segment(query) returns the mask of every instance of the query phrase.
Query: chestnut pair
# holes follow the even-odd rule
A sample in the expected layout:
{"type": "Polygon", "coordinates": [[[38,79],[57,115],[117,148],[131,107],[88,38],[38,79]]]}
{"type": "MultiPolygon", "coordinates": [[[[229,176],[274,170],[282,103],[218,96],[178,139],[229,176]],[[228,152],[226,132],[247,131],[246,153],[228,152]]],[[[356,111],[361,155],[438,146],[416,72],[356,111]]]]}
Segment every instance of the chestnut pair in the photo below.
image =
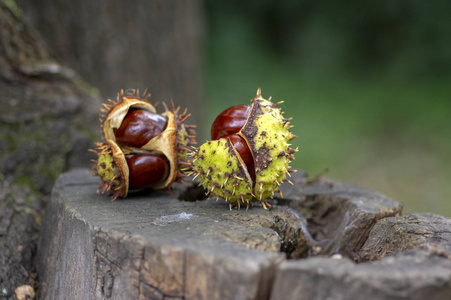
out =
{"type": "Polygon", "coordinates": [[[288,142],[295,137],[288,129],[290,119],[282,118],[282,113],[278,107],[281,102],[275,103],[262,98],[259,88],[256,97],[251,100],[251,105],[237,105],[224,110],[214,121],[211,130],[212,140],[196,148],[194,125],[183,124],[190,115],[185,112],[178,116],[179,108],[170,110],[164,103],[165,112],[157,114],[154,107],[146,101],[147,95],[142,100],[137,93],[133,92],[125,96],[123,92],[119,94],[116,102],[110,100],[103,111],[102,122],[106,141],[98,144],[98,159],[94,174],[101,176],[103,191],[112,191],[113,199],[126,196],[129,189],[145,189],[149,188],[160,189],[169,188],[174,181],[182,181],[182,177],[195,174],[206,189],[208,194],[218,196],[230,202],[230,207],[246,202],[248,207],[250,201],[260,200],[264,208],[270,207],[265,198],[272,197],[275,192],[280,192],[278,186],[284,181],[289,182],[285,176],[294,171],[289,168],[288,163],[294,159],[293,153],[298,150],[290,148],[288,142]]]}
{"type": "Polygon", "coordinates": [[[152,188],[157,189],[169,188],[175,180],[181,182],[185,174],[183,164],[187,164],[186,152],[195,142],[195,134],[194,125],[184,125],[185,120],[189,117],[186,110],[181,114],[173,105],[171,110],[163,103],[165,111],[160,114],[156,113],[156,108],[147,101],[150,95],[145,93],[141,98],[138,92],[133,90],[125,95],[122,90],[118,95],[116,101],[109,100],[108,104],[103,105],[100,121],[105,141],[97,144],[97,150],[91,150],[99,155],[93,170],[93,175],[98,175],[102,181],[98,191],[103,188],[103,193],[108,191],[114,200],[118,197],[126,197],[129,189],[136,190],[152,188]]]}

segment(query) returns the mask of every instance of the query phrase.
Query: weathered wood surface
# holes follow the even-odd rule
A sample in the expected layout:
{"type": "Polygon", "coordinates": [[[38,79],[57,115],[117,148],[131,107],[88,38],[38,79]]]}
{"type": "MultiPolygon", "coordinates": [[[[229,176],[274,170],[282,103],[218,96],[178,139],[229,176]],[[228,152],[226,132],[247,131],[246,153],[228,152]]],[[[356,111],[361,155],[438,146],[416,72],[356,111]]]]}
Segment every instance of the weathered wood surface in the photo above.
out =
{"type": "Polygon", "coordinates": [[[432,214],[413,213],[409,213],[402,216],[386,218],[377,223],[372,229],[370,234],[359,254],[361,261],[372,261],[379,260],[387,256],[391,256],[409,250],[411,250],[423,245],[427,245],[435,249],[435,251],[446,253],[451,253],[451,219],[432,214]]]}
{"type": "Polygon", "coordinates": [[[351,299],[355,300],[380,299],[402,299],[411,300],[430,299],[449,299],[451,294],[451,261],[449,256],[444,256],[439,252],[428,249],[418,249],[411,252],[403,253],[393,257],[388,257],[380,262],[356,264],[347,258],[315,257],[303,260],[291,260],[283,262],[279,267],[270,299],[351,299]]]}
{"type": "Polygon", "coordinates": [[[18,185],[7,181],[1,181],[0,184],[0,299],[14,299],[15,289],[22,285],[26,285],[33,286],[36,279],[36,273],[33,261],[35,257],[38,234],[38,227],[40,216],[39,212],[40,204],[40,195],[23,186],[18,185]]]}
{"type": "Polygon", "coordinates": [[[374,236],[376,225],[388,219],[400,218],[401,205],[379,194],[350,185],[323,179],[312,183],[300,171],[293,179],[294,185],[283,186],[284,199],[274,198],[272,210],[266,211],[258,204],[247,210],[229,210],[226,201],[205,200],[201,190],[176,184],[173,195],[163,191],[138,192],[125,199],[112,202],[107,196],[97,196],[98,178],[92,177],[88,170],[79,169],[63,174],[57,181],[43,221],[38,260],[42,297],[57,298],[64,296],[72,298],[119,299],[127,298],[144,299],[182,298],[213,299],[322,299],[330,298],[345,299],[356,297],[360,299],[374,295],[380,298],[407,299],[428,293],[435,300],[449,292],[451,273],[449,254],[443,245],[439,250],[428,242],[415,244],[416,250],[383,259],[379,262],[359,264],[359,256],[369,236],[374,236]]]}
{"type": "Polygon", "coordinates": [[[378,220],[388,217],[400,215],[403,205],[379,193],[364,189],[354,185],[322,178],[313,182],[304,176],[306,174],[301,174],[292,179],[294,186],[285,186],[283,190],[285,199],[279,199],[278,203],[293,208],[305,220],[311,235],[316,241],[317,254],[330,255],[340,253],[358,262],[358,253],[365,242],[371,229],[378,220]]]}

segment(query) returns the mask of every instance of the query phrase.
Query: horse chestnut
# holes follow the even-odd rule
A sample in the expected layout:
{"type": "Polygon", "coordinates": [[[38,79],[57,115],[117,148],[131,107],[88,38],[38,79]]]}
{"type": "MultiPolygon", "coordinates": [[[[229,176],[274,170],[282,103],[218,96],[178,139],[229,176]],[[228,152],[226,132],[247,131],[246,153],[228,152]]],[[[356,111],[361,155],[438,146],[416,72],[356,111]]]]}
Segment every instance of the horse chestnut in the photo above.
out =
{"type": "Polygon", "coordinates": [[[184,125],[185,120],[189,117],[185,110],[182,114],[178,114],[179,108],[172,107],[170,111],[164,102],[164,113],[158,114],[154,106],[146,101],[151,95],[144,93],[142,100],[137,92],[133,90],[125,96],[123,91],[118,94],[117,101],[109,100],[109,104],[104,104],[103,114],[101,118],[104,136],[106,142],[97,144],[97,150],[91,150],[98,154],[97,166],[93,168],[93,175],[97,175],[103,180],[99,189],[103,187],[103,192],[108,191],[112,192],[114,201],[117,197],[125,197],[130,189],[144,189],[148,188],[159,189],[170,188],[174,181],[182,182],[187,163],[187,151],[195,142],[195,136],[194,125],[184,125]]]}
{"type": "Polygon", "coordinates": [[[217,117],[213,123],[211,129],[211,137],[213,141],[222,138],[229,138],[233,146],[238,152],[240,158],[242,159],[248,170],[252,180],[255,182],[256,177],[255,172],[253,157],[249,147],[246,142],[241,136],[237,134],[245,124],[250,112],[251,106],[247,105],[236,105],[225,110],[220,114],[217,117]]]}
{"type": "Polygon", "coordinates": [[[249,147],[246,142],[240,135],[236,134],[231,134],[224,137],[225,138],[229,138],[233,146],[237,152],[238,153],[238,157],[241,158],[246,167],[253,182],[255,182],[256,178],[253,156],[249,147]]]}
{"type": "Polygon", "coordinates": [[[241,203],[246,202],[249,208],[249,202],[259,200],[265,209],[271,206],[265,200],[276,192],[281,193],[278,187],[282,182],[291,182],[285,177],[296,170],[290,169],[289,164],[294,158],[293,154],[298,150],[290,148],[289,141],[297,137],[289,131],[291,118],[283,118],[282,113],[278,107],[281,102],[274,103],[261,97],[261,90],[258,88],[256,97],[252,99],[250,106],[242,105],[231,107],[222,112],[214,121],[211,131],[213,141],[208,141],[202,145],[193,153],[192,171],[199,179],[201,184],[208,190],[208,194],[223,198],[229,202],[230,209],[235,203],[239,209],[241,203]]]}
{"type": "Polygon", "coordinates": [[[214,140],[224,137],[231,134],[238,133],[244,125],[249,115],[251,107],[250,105],[235,105],[225,110],[220,114],[217,117],[214,121],[211,128],[211,138],[214,140]]]}
{"type": "Polygon", "coordinates": [[[134,155],[126,155],[125,157],[129,170],[129,189],[145,189],[150,188],[163,182],[168,177],[169,173],[169,162],[165,156],[161,155],[139,154],[134,155]]]}
{"type": "Polygon", "coordinates": [[[124,155],[118,145],[111,140],[101,143],[97,143],[98,155],[97,167],[95,169],[95,174],[102,178],[102,182],[100,188],[103,188],[103,192],[109,190],[113,191],[113,200],[122,195],[127,193],[128,189],[135,190],[153,188],[166,180],[169,174],[170,165],[166,157],[161,155],[143,154],[131,154],[124,155]],[[123,178],[129,178],[129,180],[123,180],[123,178]]]}
{"type": "Polygon", "coordinates": [[[138,148],[144,146],[148,141],[162,133],[167,126],[167,119],[161,115],[141,109],[130,109],[120,126],[120,127],[114,130],[114,134],[116,138],[117,144],[135,147],[138,148]]]}

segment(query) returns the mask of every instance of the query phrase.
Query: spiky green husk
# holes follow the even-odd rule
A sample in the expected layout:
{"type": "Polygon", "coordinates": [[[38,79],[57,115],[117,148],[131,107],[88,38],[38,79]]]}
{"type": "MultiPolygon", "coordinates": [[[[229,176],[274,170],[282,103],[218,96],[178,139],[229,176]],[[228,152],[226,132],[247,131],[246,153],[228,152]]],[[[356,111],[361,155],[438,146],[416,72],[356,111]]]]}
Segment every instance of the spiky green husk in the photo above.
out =
{"type": "Polygon", "coordinates": [[[98,176],[105,182],[111,182],[115,185],[119,185],[120,183],[118,178],[119,172],[119,170],[113,159],[112,155],[108,152],[102,151],[99,156],[98,160],[97,167],[98,176]]]}
{"type": "Polygon", "coordinates": [[[296,137],[290,131],[289,119],[284,118],[278,106],[282,102],[274,103],[261,97],[260,88],[255,98],[251,100],[251,111],[245,124],[238,134],[246,140],[253,154],[256,176],[256,181],[252,182],[245,165],[228,139],[207,142],[202,145],[194,155],[193,166],[193,171],[209,194],[223,198],[239,207],[242,202],[261,201],[264,208],[270,206],[265,199],[273,196],[275,192],[280,192],[279,185],[284,182],[291,182],[285,177],[295,170],[290,169],[289,164],[294,158],[293,153],[298,150],[290,148],[289,141],[296,137]],[[236,180],[231,181],[232,177],[236,180]]]}
{"type": "Polygon", "coordinates": [[[253,198],[252,191],[252,181],[244,165],[240,160],[229,139],[222,139],[211,141],[204,143],[199,149],[198,155],[193,163],[198,173],[199,179],[202,185],[207,189],[210,194],[235,202],[245,202],[249,203],[253,198]]]}
{"type": "MultiPolygon", "coordinates": [[[[174,107],[174,103],[172,103],[173,108],[172,111],[175,115],[176,129],[176,149],[178,164],[178,168],[177,181],[183,183],[184,183],[182,179],[187,176],[186,173],[190,171],[190,163],[188,160],[188,153],[192,151],[192,147],[197,143],[195,139],[196,135],[196,130],[195,132],[196,125],[190,125],[184,124],[185,120],[191,115],[187,113],[187,109],[180,115],[178,115],[179,107],[176,110],[174,107]]],[[[168,111],[167,107],[165,106],[166,111],[168,111]]]]}
{"type": "Polygon", "coordinates": [[[97,143],[97,149],[92,151],[98,155],[97,161],[93,161],[97,164],[92,171],[93,176],[99,176],[101,180],[101,184],[96,192],[100,193],[101,188],[103,193],[107,192],[112,194],[112,201],[119,197],[125,197],[128,191],[128,185],[126,177],[128,172],[128,168],[123,157],[117,157],[124,154],[117,152],[117,146],[113,144],[111,140],[101,143],[97,143]],[[126,170],[121,170],[124,166],[124,162],[126,170]]]}
{"type": "Polygon", "coordinates": [[[257,97],[253,99],[253,103],[249,118],[245,125],[241,130],[239,134],[243,136],[248,142],[254,158],[256,177],[256,181],[254,187],[254,193],[259,200],[272,197],[275,192],[279,192],[279,185],[286,180],[286,175],[289,174],[289,164],[294,158],[292,154],[296,151],[290,148],[289,141],[295,137],[289,130],[289,119],[284,119],[280,109],[274,106],[271,101],[263,99],[258,93],[257,97]]]}

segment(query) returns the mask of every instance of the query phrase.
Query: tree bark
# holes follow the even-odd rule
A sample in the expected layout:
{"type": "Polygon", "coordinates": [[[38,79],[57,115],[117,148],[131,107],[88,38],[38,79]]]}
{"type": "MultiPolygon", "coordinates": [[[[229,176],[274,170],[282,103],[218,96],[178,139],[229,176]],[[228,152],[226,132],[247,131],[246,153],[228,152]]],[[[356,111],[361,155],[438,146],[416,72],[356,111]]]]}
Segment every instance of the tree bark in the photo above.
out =
{"type": "Polygon", "coordinates": [[[51,58],[43,41],[38,38],[32,28],[21,19],[19,15],[4,4],[0,3],[0,74],[0,154],[0,171],[7,179],[28,185],[35,190],[48,194],[55,179],[61,172],[70,168],[90,165],[87,149],[92,146],[92,139],[100,133],[98,118],[100,101],[91,95],[89,86],[84,83],[74,71],[59,64],[51,58]]]}
{"type": "Polygon", "coordinates": [[[30,0],[19,0],[25,16],[39,31],[50,47],[51,54],[78,72],[92,85],[98,88],[105,97],[113,98],[120,89],[147,89],[152,95],[151,101],[170,102],[172,98],[176,104],[188,109],[192,116],[191,123],[201,125],[203,110],[200,79],[201,61],[202,12],[200,0],[181,1],[169,0],[107,1],[99,1],[83,0],[79,1],[51,0],[34,1],[30,0]]]}
{"type": "Polygon", "coordinates": [[[92,146],[92,138],[98,138],[98,122],[97,117],[100,101],[91,95],[89,87],[71,70],[57,63],[50,56],[43,41],[39,39],[34,31],[20,16],[20,9],[14,5],[14,1],[0,1],[0,181],[0,297],[10,299],[24,295],[22,291],[29,291],[36,283],[34,261],[38,231],[43,204],[57,176],[62,172],[70,168],[90,165],[88,150],[92,146]],[[24,289],[14,290],[23,285],[29,286],[24,289]]]}

